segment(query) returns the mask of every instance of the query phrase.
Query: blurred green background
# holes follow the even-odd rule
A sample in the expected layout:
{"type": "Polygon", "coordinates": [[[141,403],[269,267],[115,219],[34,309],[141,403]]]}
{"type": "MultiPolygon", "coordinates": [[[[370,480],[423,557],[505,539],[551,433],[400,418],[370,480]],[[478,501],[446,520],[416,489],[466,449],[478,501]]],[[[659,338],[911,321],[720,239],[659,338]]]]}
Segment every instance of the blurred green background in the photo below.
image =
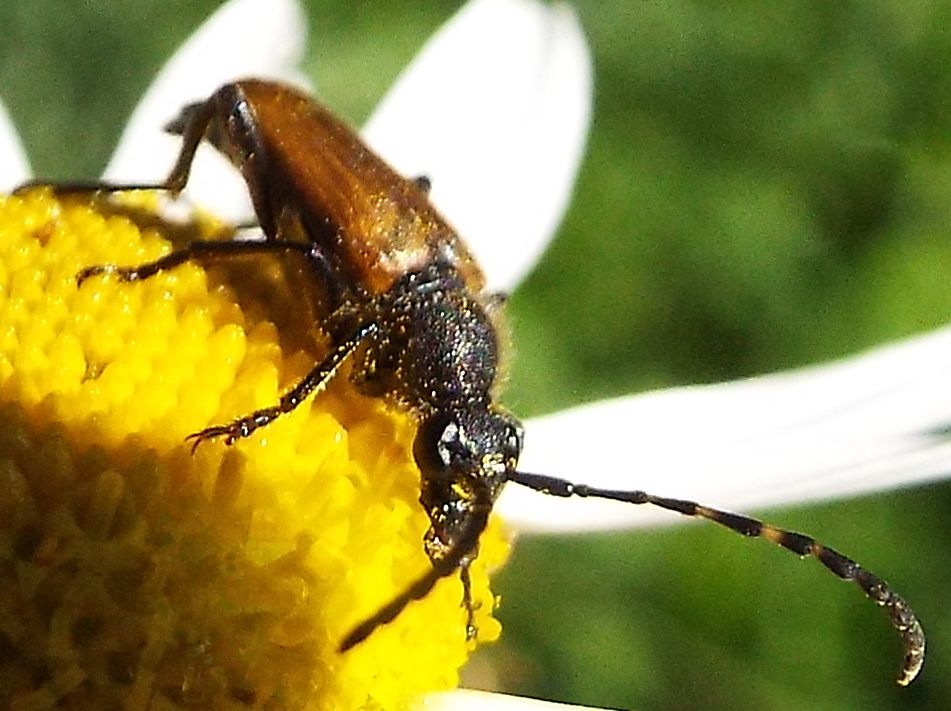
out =
{"type": "MultiPolygon", "coordinates": [[[[943,324],[951,310],[951,114],[951,2],[650,2],[587,0],[575,3],[592,47],[597,74],[594,126],[572,209],[548,255],[511,301],[516,353],[508,402],[526,417],[584,401],[666,385],[715,381],[820,361],[943,324]]],[[[479,654],[469,670],[469,682],[569,702],[637,709],[947,709],[951,691],[951,526],[951,485],[941,485],[765,514],[775,522],[812,533],[885,574],[914,604],[929,631],[930,653],[922,678],[906,691],[892,684],[901,654],[882,614],[852,589],[810,564],[706,526],[578,538],[523,540],[499,581],[505,641],[479,654]]],[[[92,177],[102,169],[128,114],[160,64],[217,3],[191,0],[79,3],[0,0],[0,93],[17,123],[38,175],[92,177]]],[[[328,104],[359,123],[419,46],[461,2],[310,2],[311,38],[306,66],[328,104]]]]}

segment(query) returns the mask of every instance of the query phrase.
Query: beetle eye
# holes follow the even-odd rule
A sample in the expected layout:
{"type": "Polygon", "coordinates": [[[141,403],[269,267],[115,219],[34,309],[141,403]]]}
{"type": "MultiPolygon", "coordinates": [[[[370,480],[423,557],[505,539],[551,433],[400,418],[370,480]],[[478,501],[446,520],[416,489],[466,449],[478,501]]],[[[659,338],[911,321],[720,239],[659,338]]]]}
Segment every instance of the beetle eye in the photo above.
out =
{"type": "Polygon", "coordinates": [[[508,413],[503,410],[493,415],[501,426],[497,426],[496,431],[500,433],[499,441],[502,452],[507,460],[517,460],[519,457],[523,448],[524,438],[524,429],[518,421],[508,413]]]}
{"type": "Polygon", "coordinates": [[[467,449],[463,440],[463,433],[461,428],[457,422],[450,420],[446,424],[436,444],[437,452],[440,460],[444,466],[449,467],[463,457],[467,456],[467,449]]]}
{"type": "Polygon", "coordinates": [[[465,449],[460,439],[461,430],[458,424],[445,413],[441,413],[431,417],[422,423],[418,429],[414,443],[413,452],[415,460],[421,471],[429,475],[436,475],[442,472],[448,472],[454,462],[465,449]]]}

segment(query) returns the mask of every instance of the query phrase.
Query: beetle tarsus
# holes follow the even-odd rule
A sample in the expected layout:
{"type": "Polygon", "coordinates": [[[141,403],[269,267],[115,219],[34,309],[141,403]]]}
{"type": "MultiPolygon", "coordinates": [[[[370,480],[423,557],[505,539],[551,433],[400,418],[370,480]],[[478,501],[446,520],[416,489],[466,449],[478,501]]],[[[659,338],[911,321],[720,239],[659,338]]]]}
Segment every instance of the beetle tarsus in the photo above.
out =
{"type": "Polygon", "coordinates": [[[476,639],[478,635],[478,629],[475,623],[475,612],[482,606],[478,603],[474,603],[472,599],[472,587],[470,573],[470,567],[471,561],[467,559],[460,564],[460,578],[463,590],[463,594],[461,605],[466,613],[466,626],[465,635],[466,641],[472,641],[476,639]]]}
{"type": "MultiPolygon", "coordinates": [[[[77,287],[80,287],[87,280],[92,277],[101,275],[116,274],[119,270],[115,265],[108,264],[104,265],[96,265],[84,268],[75,275],[77,287]]],[[[126,281],[126,279],[121,280],[126,281]]]]}

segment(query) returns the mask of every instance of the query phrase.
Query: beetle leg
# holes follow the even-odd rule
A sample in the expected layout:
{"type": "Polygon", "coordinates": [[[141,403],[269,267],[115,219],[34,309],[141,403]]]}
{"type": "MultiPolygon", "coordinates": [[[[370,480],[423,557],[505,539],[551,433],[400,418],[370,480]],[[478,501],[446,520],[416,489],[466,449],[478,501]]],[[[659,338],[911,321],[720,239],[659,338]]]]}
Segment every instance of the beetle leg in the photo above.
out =
{"type": "Polygon", "coordinates": [[[212,426],[190,435],[185,439],[193,441],[192,452],[205,440],[223,436],[226,444],[230,445],[238,439],[250,436],[255,430],[268,424],[282,415],[291,412],[309,396],[322,391],[336,374],[343,363],[367,338],[378,332],[379,327],[374,321],[360,326],[337,345],[330,354],[291,389],[282,395],[277,405],[261,409],[224,425],[212,426]]]}
{"type": "Polygon", "coordinates": [[[80,271],[76,276],[78,285],[93,276],[104,274],[115,274],[120,280],[128,282],[144,280],[160,272],[172,269],[192,260],[214,259],[249,255],[298,253],[311,260],[312,246],[299,243],[255,240],[243,240],[241,241],[195,241],[154,261],[145,263],[132,267],[122,267],[110,264],[89,266],[80,271]]]}
{"type": "Polygon", "coordinates": [[[183,143],[176,162],[164,183],[160,187],[175,194],[179,193],[186,185],[197,148],[215,114],[215,103],[213,97],[207,101],[186,106],[177,118],[166,126],[167,131],[181,135],[183,143]]]}
{"type": "Polygon", "coordinates": [[[470,571],[470,566],[473,558],[467,557],[462,560],[459,566],[461,583],[463,588],[463,594],[462,605],[466,612],[466,641],[475,639],[478,632],[474,618],[474,613],[478,609],[478,605],[473,604],[470,571]]]}
{"type": "Polygon", "coordinates": [[[176,120],[169,124],[169,130],[182,136],[183,142],[175,164],[166,179],[159,183],[136,183],[122,184],[105,181],[89,181],[51,182],[39,180],[28,181],[14,189],[14,194],[19,194],[28,189],[35,187],[50,187],[58,194],[69,194],[103,192],[116,192],[142,190],[164,190],[176,195],[182,191],[187,183],[192,163],[198,146],[215,112],[213,100],[187,106],[176,120]]]}
{"type": "Polygon", "coordinates": [[[485,530],[492,507],[492,502],[486,490],[473,498],[468,515],[461,524],[457,539],[446,551],[445,556],[432,561],[432,567],[372,616],[353,628],[340,644],[339,651],[343,653],[363,641],[379,627],[394,620],[410,602],[426,597],[439,580],[450,575],[465,564],[469,558],[474,556],[480,535],[485,530]]]}

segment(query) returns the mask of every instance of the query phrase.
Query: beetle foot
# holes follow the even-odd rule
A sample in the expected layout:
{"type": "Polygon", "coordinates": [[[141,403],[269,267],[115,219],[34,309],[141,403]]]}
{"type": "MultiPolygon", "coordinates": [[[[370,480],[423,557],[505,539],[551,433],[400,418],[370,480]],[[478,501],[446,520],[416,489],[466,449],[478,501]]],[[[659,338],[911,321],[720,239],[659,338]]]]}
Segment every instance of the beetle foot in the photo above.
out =
{"type": "Polygon", "coordinates": [[[191,453],[194,454],[198,447],[202,442],[224,436],[224,443],[230,446],[235,442],[238,437],[247,436],[242,432],[241,421],[237,421],[228,425],[222,425],[209,427],[192,434],[188,435],[185,439],[192,442],[191,453]]]}
{"type": "Polygon", "coordinates": [[[136,281],[139,276],[137,270],[133,268],[125,268],[110,264],[96,265],[87,267],[78,272],[76,276],[77,287],[81,286],[86,280],[94,276],[105,275],[116,275],[121,281],[126,282],[136,281]]]}

